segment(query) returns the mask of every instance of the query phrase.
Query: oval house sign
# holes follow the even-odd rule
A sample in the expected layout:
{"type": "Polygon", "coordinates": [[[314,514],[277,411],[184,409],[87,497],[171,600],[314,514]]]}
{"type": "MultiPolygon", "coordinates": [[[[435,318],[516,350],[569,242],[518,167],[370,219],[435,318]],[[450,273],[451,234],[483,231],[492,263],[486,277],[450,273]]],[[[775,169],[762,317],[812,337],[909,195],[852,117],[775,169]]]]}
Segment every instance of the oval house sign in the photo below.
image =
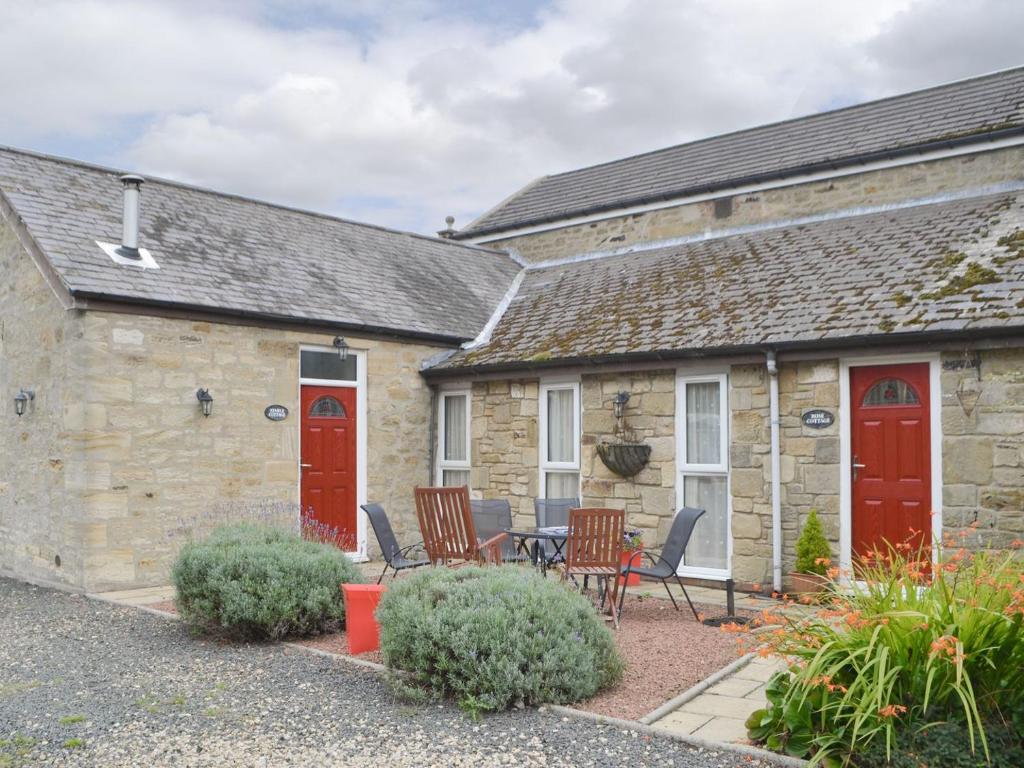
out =
{"type": "Polygon", "coordinates": [[[803,413],[802,417],[802,421],[804,425],[811,428],[820,429],[826,428],[834,424],[835,418],[833,413],[827,410],[821,409],[813,409],[803,413]]]}
{"type": "Polygon", "coordinates": [[[284,405],[270,405],[265,410],[265,415],[269,420],[276,421],[282,421],[287,418],[289,411],[284,405]]]}

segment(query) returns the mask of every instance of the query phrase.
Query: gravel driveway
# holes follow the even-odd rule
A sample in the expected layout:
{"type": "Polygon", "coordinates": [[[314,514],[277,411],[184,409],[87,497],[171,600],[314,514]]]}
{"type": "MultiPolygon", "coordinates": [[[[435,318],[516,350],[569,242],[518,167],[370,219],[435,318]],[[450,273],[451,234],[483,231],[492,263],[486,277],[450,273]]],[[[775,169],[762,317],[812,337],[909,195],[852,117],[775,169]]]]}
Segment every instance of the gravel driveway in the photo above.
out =
{"type": "Polygon", "coordinates": [[[278,645],[236,646],[192,638],[178,622],[0,578],[0,768],[46,765],[89,766],[374,766],[661,766],[723,767],[759,765],[745,757],[692,750],[676,742],[533,710],[490,716],[476,723],[452,706],[407,707],[395,701],[375,673],[278,645]]]}

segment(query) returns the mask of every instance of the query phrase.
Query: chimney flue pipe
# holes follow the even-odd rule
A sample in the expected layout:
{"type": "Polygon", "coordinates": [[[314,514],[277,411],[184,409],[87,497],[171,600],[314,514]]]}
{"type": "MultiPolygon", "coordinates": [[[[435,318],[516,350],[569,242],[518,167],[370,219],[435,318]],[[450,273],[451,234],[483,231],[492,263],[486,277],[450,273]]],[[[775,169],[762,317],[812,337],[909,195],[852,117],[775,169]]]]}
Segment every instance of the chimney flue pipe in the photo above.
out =
{"type": "Polygon", "coordinates": [[[123,225],[122,248],[131,253],[136,253],[138,249],[139,219],[139,200],[140,188],[144,180],[141,176],[129,174],[119,177],[124,186],[123,205],[123,225]]]}

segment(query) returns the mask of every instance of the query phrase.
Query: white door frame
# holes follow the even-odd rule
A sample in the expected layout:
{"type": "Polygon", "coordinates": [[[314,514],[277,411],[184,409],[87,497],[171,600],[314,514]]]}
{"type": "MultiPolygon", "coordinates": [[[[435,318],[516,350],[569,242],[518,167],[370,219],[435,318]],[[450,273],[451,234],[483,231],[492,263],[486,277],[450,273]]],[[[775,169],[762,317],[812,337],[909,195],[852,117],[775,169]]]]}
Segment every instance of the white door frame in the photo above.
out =
{"type": "Polygon", "coordinates": [[[942,538],[942,494],[943,486],[941,417],[942,397],[940,376],[941,372],[941,361],[939,353],[914,354],[841,358],[839,362],[840,402],[839,406],[840,438],[840,568],[843,574],[850,574],[852,563],[852,481],[851,477],[852,427],[850,392],[850,369],[871,366],[916,363],[927,363],[929,367],[929,404],[932,526],[933,548],[933,560],[938,556],[938,544],[942,538]]]}
{"type": "Polygon", "coordinates": [[[348,354],[356,359],[357,381],[346,381],[305,378],[301,377],[301,351],[313,351],[337,353],[334,348],[320,345],[300,345],[299,356],[299,419],[297,419],[298,445],[296,461],[298,465],[298,497],[301,510],[302,461],[301,456],[302,426],[305,415],[302,411],[301,386],[307,385],[356,389],[356,409],[357,413],[356,438],[357,460],[356,477],[357,485],[356,516],[357,534],[356,551],[345,553],[355,562],[364,562],[368,560],[367,549],[367,520],[361,506],[367,502],[367,351],[362,349],[350,349],[348,354]]]}

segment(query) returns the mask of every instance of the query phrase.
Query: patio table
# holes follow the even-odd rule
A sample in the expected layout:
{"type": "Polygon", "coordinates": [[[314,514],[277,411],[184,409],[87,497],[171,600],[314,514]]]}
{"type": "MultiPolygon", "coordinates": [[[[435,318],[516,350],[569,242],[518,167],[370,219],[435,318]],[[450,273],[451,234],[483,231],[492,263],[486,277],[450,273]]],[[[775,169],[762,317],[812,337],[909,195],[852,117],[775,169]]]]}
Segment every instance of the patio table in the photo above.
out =
{"type": "MultiPolygon", "coordinates": [[[[568,526],[549,526],[545,527],[516,527],[505,529],[505,533],[516,542],[516,553],[528,553],[534,566],[539,566],[545,577],[548,565],[565,560],[563,551],[568,535],[568,526]],[[552,542],[555,551],[549,556],[543,553],[543,544],[546,540],[552,542]]],[[[634,529],[625,529],[624,538],[639,535],[641,531],[634,529]]]]}

